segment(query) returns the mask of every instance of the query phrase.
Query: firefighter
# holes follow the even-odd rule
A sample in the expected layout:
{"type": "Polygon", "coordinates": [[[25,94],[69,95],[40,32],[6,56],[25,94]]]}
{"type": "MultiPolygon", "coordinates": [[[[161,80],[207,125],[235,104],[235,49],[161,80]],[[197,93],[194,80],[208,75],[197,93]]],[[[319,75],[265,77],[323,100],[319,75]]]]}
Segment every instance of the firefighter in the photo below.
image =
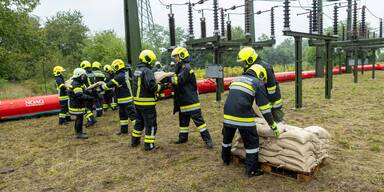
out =
{"type": "Polygon", "coordinates": [[[154,64],[156,60],[156,56],[153,51],[149,50],[143,50],[139,56],[139,62],[136,70],[134,73],[134,81],[133,85],[134,101],[135,106],[137,115],[137,120],[134,128],[132,131],[132,135],[131,146],[134,147],[139,146],[142,133],[145,127],[144,146],[144,151],[150,151],[158,148],[155,144],[157,128],[156,101],[156,93],[160,91],[165,88],[165,86],[157,83],[152,70],[154,64]]]}
{"type": "MultiPolygon", "coordinates": [[[[106,111],[110,108],[115,111],[117,106],[116,99],[114,91],[114,87],[113,89],[104,91],[104,95],[103,110],[106,111]]],[[[111,66],[110,65],[106,65],[103,67],[105,78],[105,82],[109,82],[110,80],[114,78],[114,72],[111,66]]]]}
{"type": "Polygon", "coordinates": [[[235,132],[238,129],[243,140],[246,153],[245,167],[246,169],[245,174],[250,177],[262,175],[263,173],[260,169],[258,162],[259,142],[255,119],[255,113],[252,106],[255,101],[260,110],[276,137],[280,134],[271,112],[272,106],[268,99],[263,83],[267,75],[266,69],[259,65],[253,64],[257,57],[256,52],[252,49],[241,49],[238,55],[238,62],[244,67],[244,71],[243,75],[234,79],[231,83],[229,93],[224,106],[224,119],[222,132],[223,136],[222,151],[222,159],[225,165],[230,165],[231,149],[231,145],[235,132]]]}
{"type": "Polygon", "coordinates": [[[127,69],[125,63],[121,59],[117,59],[112,62],[111,66],[116,72],[115,77],[102,86],[104,90],[110,90],[115,87],[115,92],[117,97],[117,101],[119,108],[120,130],[116,135],[128,135],[128,125],[130,124],[134,125],[136,117],[135,116],[135,111],[133,103],[133,98],[131,85],[132,81],[131,75],[127,69]]]}
{"type": "MultiPolygon", "coordinates": [[[[283,121],[284,114],[282,110],[282,102],[279,84],[277,80],[276,79],[275,74],[273,68],[273,66],[265,62],[259,57],[258,57],[256,52],[256,59],[253,63],[258,64],[265,68],[267,75],[265,79],[264,85],[267,93],[268,98],[272,105],[272,113],[274,118],[276,122],[280,122],[283,121]]],[[[248,47],[247,49],[252,49],[254,52],[253,48],[248,47]]]]}
{"type": "Polygon", "coordinates": [[[63,125],[66,124],[67,121],[70,121],[70,116],[68,113],[68,97],[67,90],[65,86],[65,82],[64,79],[63,74],[65,70],[62,66],[55,66],[53,69],[53,75],[55,80],[58,97],[60,102],[61,110],[59,114],[59,125],[63,125]]]}
{"type": "MultiPolygon", "coordinates": [[[[101,117],[103,113],[103,110],[102,105],[104,102],[104,91],[102,91],[100,87],[96,87],[94,90],[95,93],[93,94],[95,95],[97,99],[95,100],[96,114],[97,117],[101,117]]],[[[95,78],[95,83],[98,82],[105,81],[105,75],[102,71],[102,65],[98,62],[96,61],[92,63],[92,68],[95,78]]]]}
{"type": "Polygon", "coordinates": [[[69,110],[70,114],[75,115],[76,117],[74,128],[75,128],[76,138],[79,139],[86,139],[88,138],[87,134],[83,132],[83,119],[84,115],[86,112],[86,105],[87,101],[95,99],[92,96],[88,95],[84,88],[86,88],[85,83],[86,83],[88,78],[87,77],[86,72],[84,69],[80,68],[76,68],[73,73],[72,80],[73,80],[70,86],[68,91],[69,97],[69,110]]]}
{"type": "MultiPolygon", "coordinates": [[[[87,112],[86,110],[85,118],[87,119],[87,122],[85,126],[88,127],[92,126],[97,122],[95,117],[93,113],[95,100],[87,100],[86,103],[87,112]]],[[[95,83],[95,79],[94,74],[92,70],[92,66],[90,62],[88,61],[82,61],[80,65],[80,67],[86,71],[87,79],[85,82],[85,86],[88,87],[95,83]]],[[[93,90],[86,89],[87,94],[92,95],[90,96],[95,96],[93,90]]]]}
{"type": "Polygon", "coordinates": [[[188,140],[189,127],[190,119],[192,119],[199,131],[202,138],[206,145],[209,149],[213,148],[212,140],[206,124],[203,118],[200,104],[198,94],[196,77],[190,63],[190,58],[187,49],[181,47],[177,47],[172,51],[171,55],[175,60],[176,64],[175,69],[175,75],[170,79],[173,85],[174,95],[174,114],[179,111],[179,138],[174,144],[179,144],[186,143],[188,140]]]}

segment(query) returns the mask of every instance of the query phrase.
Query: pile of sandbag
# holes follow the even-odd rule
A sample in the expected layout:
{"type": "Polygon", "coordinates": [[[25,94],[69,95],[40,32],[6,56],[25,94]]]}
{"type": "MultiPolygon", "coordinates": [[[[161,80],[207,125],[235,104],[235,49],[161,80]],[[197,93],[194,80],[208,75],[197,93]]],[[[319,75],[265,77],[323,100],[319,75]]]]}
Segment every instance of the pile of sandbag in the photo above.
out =
{"type": "MultiPolygon", "coordinates": [[[[318,126],[312,126],[304,128],[301,128],[284,124],[278,124],[278,127],[281,133],[279,138],[275,138],[269,126],[262,118],[256,120],[259,137],[260,150],[259,153],[259,162],[265,163],[266,162],[273,164],[279,167],[284,167],[291,170],[305,172],[309,172],[325,158],[328,157],[329,142],[330,134],[325,129],[318,126]]],[[[245,158],[245,151],[244,146],[240,137],[238,137],[231,152],[235,155],[245,158]]]]}

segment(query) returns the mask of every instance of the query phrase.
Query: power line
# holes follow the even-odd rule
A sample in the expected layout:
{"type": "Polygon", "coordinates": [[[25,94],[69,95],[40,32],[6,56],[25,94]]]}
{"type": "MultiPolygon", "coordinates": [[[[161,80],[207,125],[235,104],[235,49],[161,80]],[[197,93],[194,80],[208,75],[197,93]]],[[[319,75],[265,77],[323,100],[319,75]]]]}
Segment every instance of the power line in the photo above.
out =
{"type": "Polygon", "coordinates": [[[372,13],[370,9],[367,7],[366,6],[366,11],[367,9],[369,13],[373,16],[378,19],[383,19],[379,17],[372,13]]]}

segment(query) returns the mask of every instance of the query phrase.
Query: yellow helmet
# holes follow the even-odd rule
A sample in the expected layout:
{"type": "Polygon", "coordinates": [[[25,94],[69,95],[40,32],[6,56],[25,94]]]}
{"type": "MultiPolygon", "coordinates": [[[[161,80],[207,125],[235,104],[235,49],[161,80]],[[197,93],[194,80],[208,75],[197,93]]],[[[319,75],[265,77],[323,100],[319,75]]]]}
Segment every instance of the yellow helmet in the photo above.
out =
{"type": "Polygon", "coordinates": [[[120,59],[117,59],[113,61],[111,65],[114,70],[117,71],[118,71],[125,68],[125,66],[124,61],[120,59]]]}
{"type": "Polygon", "coordinates": [[[239,51],[237,61],[239,63],[245,63],[245,66],[243,67],[249,68],[256,60],[258,56],[258,55],[255,50],[251,47],[244,47],[239,51]]]}
{"type": "Polygon", "coordinates": [[[111,65],[106,65],[103,67],[104,71],[109,72],[113,71],[113,67],[112,69],[111,65]]]}
{"type": "Polygon", "coordinates": [[[267,74],[266,69],[262,66],[258,64],[253,64],[247,71],[247,72],[250,71],[254,72],[254,73],[258,79],[264,82],[267,82],[267,74]]]}
{"type": "Polygon", "coordinates": [[[182,60],[186,59],[189,55],[189,53],[187,49],[182,47],[177,47],[174,49],[173,50],[171,54],[171,57],[180,56],[178,57],[182,60]]]}
{"type": "Polygon", "coordinates": [[[56,76],[62,75],[65,70],[62,66],[55,66],[53,69],[53,75],[56,76]]]}
{"type": "Polygon", "coordinates": [[[153,65],[157,59],[155,53],[153,51],[149,50],[144,50],[140,53],[139,57],[139,61],[145,63],[149,65],[153,65]]]}
{"type": "Polygon", "coordinates": [[[80,65],[80,67],[84,69],[89,68],[93,67],[92,66],[90,62],[85,60],[86,61],[82,61],[80,65]]]}
{"type": "Polygon", "coordinates": [[[101,63],[100,63],[96,61],[92,63],[92,68],[95,68],[101,70],[102,68],[102,67],[101,63]]]}

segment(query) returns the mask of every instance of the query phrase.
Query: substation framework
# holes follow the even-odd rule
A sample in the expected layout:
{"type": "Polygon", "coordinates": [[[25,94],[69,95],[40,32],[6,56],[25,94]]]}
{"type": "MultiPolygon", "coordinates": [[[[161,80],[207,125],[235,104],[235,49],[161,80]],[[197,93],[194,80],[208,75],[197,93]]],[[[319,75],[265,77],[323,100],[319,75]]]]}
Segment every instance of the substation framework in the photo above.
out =
{"type": "MultiPolygon", "coordinates": [[[[384,44],[382,19],[380,17],[380,28],[379,37],[369,38],[369,32],[367,28],[365,20],[367,7],[363,6],[362,11],[360,30],[358,31],[357,9],[358,9],[356,0],[352,4],[352,0],[347,0],[347,6],[343,6],[341,2],[334,5],[333,26],[333,34],[323,34],[323,0],[312,0],[312,9],[308,9],[309,17],[309,32],[305,33],[291,30],[290,25],[290,0],[284,0],[283,4],[284,12],[284,22],[283,35],[294,37],[295,43],[295,108],[302,108],[302,39],[307,37],[310,46],[316,47],[316,60],[315,69],[317,77],[324,77],[324,59],[326,64],[325,71],[325,98],[330,100],[331,96],[333,75],[333,56],[335,51],[341,58],[341,50],[345,51],[346,55],[345,64],[346,70],[349,74],[352,68],[348,64],[351,57],[355,57],[354,64],[354,82],[358,83],[358,59],[368,54],[371,62],[374,66],[376,57],[375,52],[379,49],[384,47],[384,44]],[[342,36],[338,35],[338,14],[339,8],[347,7],[347,26],[342,26],[342,36]],[[324,56],[322,49],[326,50],[324,56]]],[[[201,33],[201,38],[197,39],[194,38],[193,18],[193,10],[195,5],[204,4],[207,0],[200,0],[194,3],[188,2],[181,4],[170,4],[165,6],[171,11],[168,15],[170,36],[170,44],[169,51],[176,47],[174,14],[171,7],[178,5],[188,6],[188,39],[186,44],[190,50],[211,50],[214,54],[214,65],[222,65],[222,53],[238,49],[242,46],[251,46],[257,49],[261,49],[264,47],[272,47],[275,43],[275,34],[274,19],[275,8],[281,6],[275,6],[268,10],[254,12],[253,0],[244,0],[244,5],[236,5],[229,8],[220,8],[217,0],[213,0],[213,9],[205,9],[213,12],[213,23],[214,29],[213,36],[207,37],[206,32],[206,20],[204,17],[204,9],[198,10],[203,14],[200,19],[201,33]],[[271,16],[271,30],[270,39],[265,41],[255,41],[255,34],[254,15],[263,13],[270,12],[271,16]],[[226,12],[240,7],[244,7],[245,31],[245,39],[232,40],[230,14],[226,12]],[[229,16],[227,22],[225,23],[225,15],[229,16]],[[227,29],[225,33],[225,24],[227,29]]],[[[140,33],[137,5],[137,0],[124,0],[125,20],[128,61],[134,66],[138,63],[135,59],[141,50],[140,33]]],[[[223,89],[223,74],[221,78],[216,78],[217,89],[216,94],[216,100],[220,102],[223,89]]],[[[372,78],[375,79],[375,67],[373,67],[372,78]]],[[[341,61],[339,65],[341,73],[341,61]]]]}

